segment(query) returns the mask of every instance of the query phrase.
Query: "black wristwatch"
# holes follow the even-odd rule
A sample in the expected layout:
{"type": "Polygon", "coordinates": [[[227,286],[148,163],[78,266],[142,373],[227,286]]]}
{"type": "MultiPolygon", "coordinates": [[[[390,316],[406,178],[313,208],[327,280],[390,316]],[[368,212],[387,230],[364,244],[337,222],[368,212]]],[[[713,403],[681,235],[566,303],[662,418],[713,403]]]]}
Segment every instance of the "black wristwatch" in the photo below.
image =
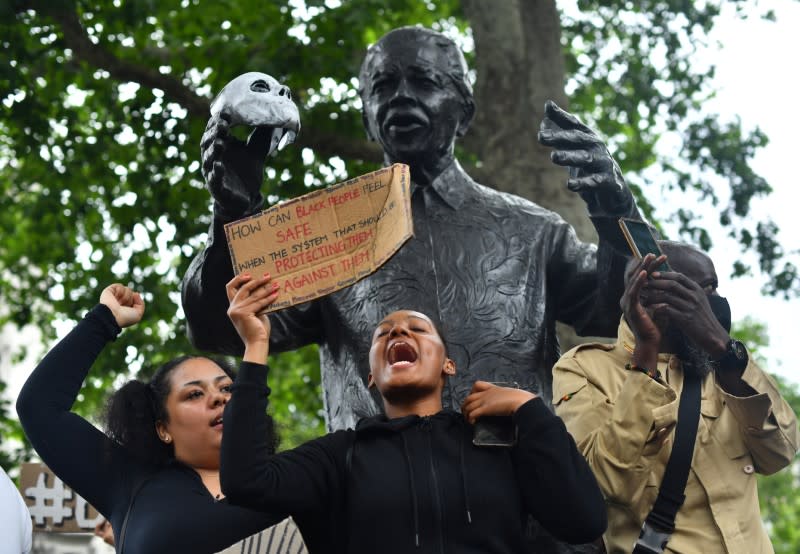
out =
{"type": "Polygon", "coordinates": [[[719,359],[714,361],[716,368],[722,370],[736,370],[741,371],[745,369],[748,363],[749,357],[746,347],[741,341],[731,338],[726,345],[726,353],[719,359]]]}

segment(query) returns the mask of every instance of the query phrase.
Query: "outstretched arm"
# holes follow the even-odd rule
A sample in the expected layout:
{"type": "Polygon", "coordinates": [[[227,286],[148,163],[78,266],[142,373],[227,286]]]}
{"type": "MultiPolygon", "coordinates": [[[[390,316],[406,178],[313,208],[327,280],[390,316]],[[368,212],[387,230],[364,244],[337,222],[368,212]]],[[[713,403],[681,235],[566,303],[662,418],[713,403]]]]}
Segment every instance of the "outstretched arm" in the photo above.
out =
{"type": "Polygon", "coordinates": [[[545,115],[540,125],[539,140],[543,145],[553,147],[551,159],[555,164],[569,168],[567,186],[572,192],[577,192],[586,203],[589,215],[598,233],[600,240],[600,250],[598,254],[598,267],[605,272],[613,262],[614,250],[627,254],[627,245],[617,223],[620,217],[642,220],[630,189],[627,185],[619,167],[599,135],[576,116],[560,108],[552,100],[545,103],[545,115]],[[606,252],[608,245],[611,251],[606,252]]]}
{"type": "Polygon", "coordinates": [[[263,207],[263,196],[261,192],[266,158],[271,143],[271,133],[265,128],[256,128],[245,143],[230,133],[230,117],[224,113],[219,113],[210,117],[201,141],[202,172],[207,186],[214,200],[214,217],[224,224],[258,212],[263,207]]]}
{"type": "Polygon", "coordinates": [[[107,342],[115,339],[122,327],[133,325],[141,319],[144,309],[141,297],[126,287],[117,284],[107,287],[102,293],[100,301],[72,331],[53,348],[37,366],[26,382],[17,400],[17,411],[26,434],[43,461],[64,481],[107,517],[126,505],[129,493],[125,489],[130,487],[139,469],[126,451],[84,419],[70,411],[90,367],[107,342]]]}
{"type": "Polygon", "coordinates": [[[556,148],[551,154],[552,162],[569,168],[568,190],[579,193],[586,203],[592,217],[628,217],[634,214],[635,204],[631,191],[627,186],[618,165],[597,133],[572,114],[560,108],[552,100],[545,103],[545,115],[540,126],[539,141],[544,145],[556,148]]]}
{"type": "Polygon", "coordinates": [[[234,276],[224,231],[225,224],[258,212],[263,206],[262,186],[265,161],[270,142],[270,135],[264,130],[256,129],[246,143],[231,135],[229,115],[220,113],[210,117],[201,142],[202,173],[213,200],[213,218],[206,247],[193,260],[182,282],[182,303],[186,316],[189,338],[197,348],[233,355],[242,355],[242,343],[225,314],[228,304],[225,294],[225,284],[234,276]]]}
{"type": "Polygon", "coordinates": [[[614,336],[620,313],[618,302],[623,290],[623,276],[628,250],[627,244],[618,226],[618,218],[623,217],[641,220],[640,215],[632,194],[623,177],[618,165],[597,133],[572,114],[561,109],[552,100],[545,104],[545,115],[540,127],[539,139],[542,144],[556,149],[551,153],[552,162],[569,168],[568,189],[579,194],[586,203],[589,214],[599,236],[598,250],[594,255],[593,283],[587,283],[584,273],[586,256],[573,233],[565,235],[559,246],[560,266],[558,274],[575,275],[574,285],[567,279],[557,276],[555,282],[560,284],[558,319],[575,326],[578,333],[584,335],[614,336]],[[576,257],[569,257],[572,252],[576,253],[576,257]]]}
{"type": "Polygon", "coordinates": [[[222,224],[216,217],[210,229],[207,245],[192,261],[182,281],[182,305],[186,318],[188,336],[193,345],[198,349],[239,356],[243,353],[243,344],[226,314],[228,303],[225,293],[225,285],[233,276],[233,270],[222,224]]]}
{"type": "MultiPolygon", "coordinates": [[[[243,344],[226,314],[228,303],[224,288],[234,275],[224,229],[225,224],[259,212],[263,205],[263,197],[260,191],[263,179],[265,159],[271,147],[271,131],[267,128],[257,128],[245,143],[230,134],[230,120],[223,112],[210,118],[201,143],[203,177],[214,200],[213,217],[206,246],[192,261],[182,281],[182,304],[186,317],[189,339],[197,349],[239,356],[243,353],[243,344]]],[[[316,313],[316,303],[310,303],[299,307],[286,309],[271,316],[277,322],[272,337],[274,349],[282,351],[317,341],[320,319],[316,313]]]]}

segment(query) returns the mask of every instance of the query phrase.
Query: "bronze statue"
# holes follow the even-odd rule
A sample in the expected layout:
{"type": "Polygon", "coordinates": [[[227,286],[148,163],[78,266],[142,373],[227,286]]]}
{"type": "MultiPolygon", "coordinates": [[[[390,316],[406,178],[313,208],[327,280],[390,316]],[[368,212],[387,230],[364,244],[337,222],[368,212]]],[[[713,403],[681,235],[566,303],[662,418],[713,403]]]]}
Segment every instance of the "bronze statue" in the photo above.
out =
{"type": "MultiPolygon", "coordinates": [[[[412,206],[415,236],[377,272],[350,287],[320,299],[271,314],[273,353],[315,342],[320,345],[325,407],[329,429],[353,427],[358,419],[381,410],[377,393],[367,390],[365,361],[370,347],[369,330],[387,313],[400,309],[418,310],[434,317],[460,370],[445,395],[445,404],[457,408],[475,380],[513,381],[551,401],[551,368],[559,355],[555,320],[574,325],[581,334],[613,336],[618,322],[624,260],[609,244],[617,239],[616,217],[639,217],[633,198],[611,156],[596,134],[574,117],[549,103],[540,134],[541,142],[555,147],[553,162],[570,167],[569,188],[580,193],[600,234],[599,247],[579,241],[570,225],[558,215],[528,201],[475,183],[453,157],[454,140],[467,131],[475,109],[464,56],[452,40],[428,29],[409,27],[390,32],[369,49],[359,74],[364,122],[369,135],[383,146],[386,163],[403,162],[410,166],[413,185],[412,206]]],[[[226,315],[225,283],[233,276],[222,224],[260,210],[264,160],[272,131],[257,129],[246,145],[229,135],[230,117],[219,114],[212,116],[202,143],[204,174],[214,199],[214,218],[207,247],[194,260],[183,281],[183,304],[192,341],[201,349],[241,355],[242,345],[226,315]]]]}

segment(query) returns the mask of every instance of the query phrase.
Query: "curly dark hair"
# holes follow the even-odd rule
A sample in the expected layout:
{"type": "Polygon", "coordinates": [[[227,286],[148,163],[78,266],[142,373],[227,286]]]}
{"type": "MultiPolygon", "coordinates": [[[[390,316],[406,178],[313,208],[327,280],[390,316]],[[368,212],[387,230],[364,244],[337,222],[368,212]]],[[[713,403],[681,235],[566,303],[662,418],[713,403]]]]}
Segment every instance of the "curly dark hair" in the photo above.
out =
{"type": "Polygon", "coordinates": [[[162,466],[174,459],[174,446],[160,440],[156,431],[156,423],[160,421],[165,423],[169,421],[169,415],[166,409],[166,401],[171,389],[170,380],[171,373],[182,364],[190,359],[203,358],[209,359],[217,365],[231,378],[235,377],[234,369],[226,360],[193,355],[185,355],[170,360],[158,368],[148,382],[135,379],[129,381],[108,398],[103,416],[106,433],[112,440],[128,449],[132,454],[146,463],[156,466],[162,466]]]}

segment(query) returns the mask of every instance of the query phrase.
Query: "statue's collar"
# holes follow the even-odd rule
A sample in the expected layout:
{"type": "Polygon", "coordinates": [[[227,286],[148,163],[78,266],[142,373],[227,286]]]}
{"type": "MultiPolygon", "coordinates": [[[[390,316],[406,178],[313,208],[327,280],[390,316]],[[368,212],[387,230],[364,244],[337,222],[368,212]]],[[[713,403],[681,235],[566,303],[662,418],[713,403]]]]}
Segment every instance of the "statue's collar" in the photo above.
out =
{"type": "MultiPolygon", "coordinates": [[[[458,210],[463,203],[470,188],[475,184],[462,168],[457,160],[453,159],[452,163],[447,166],[433,181],[429,186],[439,197],[442,201],[454,210],[458,210]]],[[[413,184],[412,195],[420,185],[413,184]]]]}

